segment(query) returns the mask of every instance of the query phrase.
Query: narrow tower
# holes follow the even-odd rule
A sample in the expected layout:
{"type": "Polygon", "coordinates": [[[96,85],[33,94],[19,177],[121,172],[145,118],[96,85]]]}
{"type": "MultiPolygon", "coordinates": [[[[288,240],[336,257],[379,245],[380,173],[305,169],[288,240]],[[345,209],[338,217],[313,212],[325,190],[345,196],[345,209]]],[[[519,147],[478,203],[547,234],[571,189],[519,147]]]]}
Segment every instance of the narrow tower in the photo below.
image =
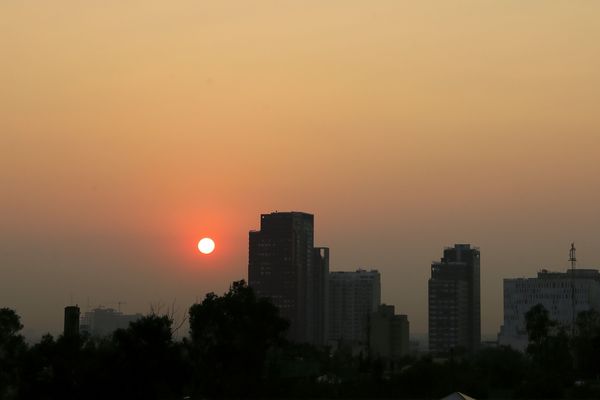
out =
{"type": "Polygon", "coordinates": [[[63,333],[65,337],[74,337],[79,335],[80,311],[79,307],[76,305],[74,306],[69,306],[65,307],[64,312],[64,329],[63,333]]]}
{"type": "Polygon", "coordinates": [[[576,336],[575,335],[576,310],[575,287],[575,278],[576,256],[576,249],[574,243],[572,243],[571,248],[569,252],[569,260],[571,264],[571,285],[572,315],[571,328],[572,337],[576,336]]]}

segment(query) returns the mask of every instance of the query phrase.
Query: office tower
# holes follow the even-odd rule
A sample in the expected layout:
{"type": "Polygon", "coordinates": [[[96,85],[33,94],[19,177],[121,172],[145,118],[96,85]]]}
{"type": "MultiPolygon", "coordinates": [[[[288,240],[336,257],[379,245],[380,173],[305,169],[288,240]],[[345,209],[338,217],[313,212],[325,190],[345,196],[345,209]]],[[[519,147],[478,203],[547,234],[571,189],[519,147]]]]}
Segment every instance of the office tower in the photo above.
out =
{"type": "Polygon", "coordinates": [[[73,306],[68,306],[64,308],[64,329],[63,333],[65,337],[73,337],[79,335],[80,311],[79,307],[77,305],[73,306]]]}
{"type": "Polygon", "coordinates": [[[380,273],[375,270],[367,271],[359,268],[356,272],[342,271],[330,272],[329,277],[329,332],[328,336],[330,342],[366,346],[368,339],[368,318],[370,314],[376,311],[380,303],[381,293],[380,273]]]}
{"type": "Polygon", "coordinates": [[[395,307],[392,305],[381,304],[376,312],[371,314],[369,320],[369,348],[371,356],[381,358],[394,360],[409,354],[409,323],[406,315],[399,315],[395,314],[395,307]]]}
{"type": "Polygon", "coordinates": [[[533,307],[538,304],[543,305],[548,312],[550,319],[558,322],[571,332],[573,311],[572,293],[575,292],[575,315],[580,312],[592,309],[600,311],[600,272],[595,269],[570,269],[563,273],[557,272],[550,272],[543,268],[535,278],[526,278],[504,279],[504,317],[498,338],[499,344],[510,346],[522,352],[527,348],[528,338],[525,323],[525,314],[533,307]]]}
{"type": "Polygon", "coordinates": [[[431,267],[431,277],[428,284],[429,298],[429,348],[432,353],[447,353],[453,351],[466,351],[472,353],[478,349],[481,341],[480,314],[480,253],[478,248],[473,248],[468,244],[458,244],[444,249],[444,254],[440,262],[432,262],[431,267]]]}
{"type": "Polygon", "coordinates": [[[115,330],[128,328],[130,323],[136,321],[144,316],[141,314],[136,314],[128,315],[111,308],[101,308],[99,307],[85,313],[82,319],[81,331],[90,334],[91,336],[100,337],[108,335],[114,332],[115,330]]]}
{"type": "Polygon", "coordinates": [[[323,280],[327,277],[329,254],[328,249],[314,249],[314,215],[301,212],[276,212],[261,215],[260,231],[249,231],[249,252],[248,275],[249,284],[260,297],[268,297],[279,308],[281,316],[290,321],[289,337],[292,341],[319,344],[324,335],[325,303],[325,293],[323,280]]]}

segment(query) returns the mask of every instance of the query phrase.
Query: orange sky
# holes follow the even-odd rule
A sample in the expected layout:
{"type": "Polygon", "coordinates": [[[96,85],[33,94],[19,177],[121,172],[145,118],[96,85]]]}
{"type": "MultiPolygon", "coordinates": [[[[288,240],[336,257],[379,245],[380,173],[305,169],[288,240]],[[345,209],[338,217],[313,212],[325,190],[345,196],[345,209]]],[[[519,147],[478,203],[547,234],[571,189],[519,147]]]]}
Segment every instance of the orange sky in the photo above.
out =
{"type": "Polygon", "coordinates": [[[124,311],[147,311],[150,303],[177,301],[182,310],[209,291],[223,292],[232,280],[247,277],[247,230],[258,228],[260,212],[299,210],[316,214],[316,244],[331,246],[331,269],[379,268],[383,276],[383,299],[408,315],[413,333],[427,331],[427,284],[430,262],[440,257],[443,246],[466,241],[481,246],[483,333],[496,334],[501,320],[502,277],[531,276],[542,266],[565,269],[570,241],[576,241],[581,264],[600,267],[598,228],[600,224],[600,23],[600,3],[564,1],[302,1],[174,1],[39,2],[10,0],[0,3],[0,187],[0,306],[15,307],[31,331],[61,330],[62,308],[72,296],[81,306],[125,302],[124,311]],[[208,258],[196,254],[195,243],[201,236],[216,238],[218,251],[208,258]]]}

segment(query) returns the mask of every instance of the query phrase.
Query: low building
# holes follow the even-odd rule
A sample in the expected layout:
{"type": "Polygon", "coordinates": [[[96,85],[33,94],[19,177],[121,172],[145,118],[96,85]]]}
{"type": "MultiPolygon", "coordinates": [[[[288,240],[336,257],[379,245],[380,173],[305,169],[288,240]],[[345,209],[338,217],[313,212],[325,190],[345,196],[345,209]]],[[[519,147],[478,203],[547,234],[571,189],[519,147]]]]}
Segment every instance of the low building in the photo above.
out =
{"type": "Polygon", "coordinates": [[[97,337],[105,336],[111,334],[118,329],[123,329],[128,327],[130,323],[139,319],[144,315],[138,313],[138,314],[127,315],[111,308],[96,308],[85,313],[82,319],[81,331],[97,337]]]}
{"type": "Polygon", "coordinates": [[[383,304],[378,307],[377,312],[371,314],[369,320],[369,347],[371,356],[380,358],[393,360],[408,355],[410,349],[409,344],[409,323],[406,315],[396,315],[394,305],[387,305],[383,304]]]}
{"type": "Polygon", "coordinates": [[[525,322],[525,314],[533,307],[539,304],[543,305],[549,313],[550,319],[557,321],[568,330],[571,329],[574,314],[591,309],[600,310],[600,272],[595,269],[575,269],[564,272],[550,272],[544,269],[538,273],[536,278],[526,278],[504,279],[504,317],[498,338],[499,344],[509,346],[522,351],[526,350],[528,339],[525,322]]]}

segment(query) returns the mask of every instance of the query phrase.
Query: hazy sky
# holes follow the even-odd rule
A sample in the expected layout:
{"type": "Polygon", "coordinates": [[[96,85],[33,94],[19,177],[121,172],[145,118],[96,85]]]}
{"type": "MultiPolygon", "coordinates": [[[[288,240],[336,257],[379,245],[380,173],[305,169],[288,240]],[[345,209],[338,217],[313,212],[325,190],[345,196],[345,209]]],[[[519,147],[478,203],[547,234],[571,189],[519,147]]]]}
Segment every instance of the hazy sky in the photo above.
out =
{"type": "Polygon", "coordinates": [[[0,7],[0,306],[15,307],[31,334],[62,329],[62,307],[69,303],[112,306],[122,300],[124,312],[148,311],[150,303],[176,301],[182,311],[209,291],[224,292],[232,280],[247,278],[247,230],[259,228],[259,213],[293,210],[315,213],[316,244],[331,247],[331,269],[378,268],[382,274],[382,299],[410,317],[412,333],[427,332],[427,284],[431,261],[440,258],[444,246],[466,241],[482,248],[482,321],[484,334],[496,334],[502,319],[502,277],[533,276],[540,267],[566,269],[570,243],[575,240],[581,265],[600,267],[600,13],[600,1],[347,1],[63,1],[3,0],[0,7]],[[215,237],[218,250],[210,257],[199,255],[194,244],[205,235],[215,237]]]}

